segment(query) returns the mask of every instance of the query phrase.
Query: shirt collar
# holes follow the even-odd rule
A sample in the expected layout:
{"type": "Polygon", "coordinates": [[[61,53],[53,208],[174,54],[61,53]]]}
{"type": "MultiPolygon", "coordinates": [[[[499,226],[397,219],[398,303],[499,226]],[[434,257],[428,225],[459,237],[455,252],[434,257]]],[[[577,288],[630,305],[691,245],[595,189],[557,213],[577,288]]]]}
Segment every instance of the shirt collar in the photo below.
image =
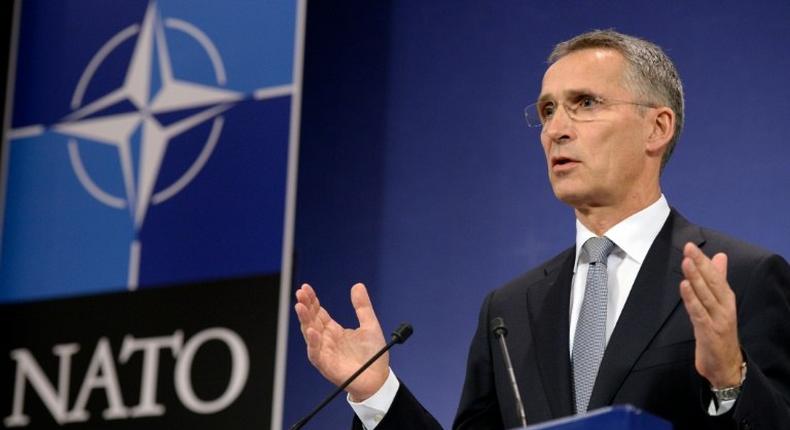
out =
{"type": "MultiPolygon", "coordinates": [[[[670,213],[670,208],[664,195],[662,193],[660,198],[654,203],[620,222],[604,233],[627,257],[632,259],[641,265],[656,236],[657,236],[670,213]]],[[[586,241],[596,235],[588,229],[577,218],[576,223],[576,248],[574,269],[575,273],[579,263],[582,247],[586,241]]]]}

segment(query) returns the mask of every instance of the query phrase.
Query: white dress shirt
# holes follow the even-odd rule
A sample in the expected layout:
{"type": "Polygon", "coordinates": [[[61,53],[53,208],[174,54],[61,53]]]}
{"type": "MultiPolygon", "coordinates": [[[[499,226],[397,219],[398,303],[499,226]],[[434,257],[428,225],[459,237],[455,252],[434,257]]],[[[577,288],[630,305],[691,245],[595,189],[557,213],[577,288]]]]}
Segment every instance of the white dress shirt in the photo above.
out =
{"type": "MultiPolygon", "coordinates": [[[[607,259],[608,288],[607,307],[606,338],[607,344],[627,300],[641,266],[651,246],[670,214],[670,208],[663,193],[656,202],[623,220],[604,233],[616,246],[607,259]]],[[[589,238],[597,236],[576,219],[576,256],[570,301],[570,317],[569,350],[572,354],[575,333],[584,293],[589,262],[586,255],[582,250],[583,245],[589,238]]],[[[387,381],[372,397],[360,403],[351,402],[349,397],[349,403],[367,430],[374,430],[389,409],[395,397],[400,385],[391,368],[387,381]]],[[[712,400],[708,409],[709,415],[717,416],[725,413],[731,409],[735,401],[723,401],[718,408],[712,400]]]]}
{"type": "MultiPolygon", "coordinates": [[[[671,212],[663,193],[656,202],[620,222],[604,233],[616,246],[607,259],[608,288],[606,332],[605,338],[608,342],[623,308],[642,264],[653,242],[663,226],[671,212]]],[[[576,257],[570,302],[570,317],[569,350],[572,354],[576,328],[583,300],[589,263],[588,255],[582,249],[585,242],[596,235],[576,219],[576,257]]]]}

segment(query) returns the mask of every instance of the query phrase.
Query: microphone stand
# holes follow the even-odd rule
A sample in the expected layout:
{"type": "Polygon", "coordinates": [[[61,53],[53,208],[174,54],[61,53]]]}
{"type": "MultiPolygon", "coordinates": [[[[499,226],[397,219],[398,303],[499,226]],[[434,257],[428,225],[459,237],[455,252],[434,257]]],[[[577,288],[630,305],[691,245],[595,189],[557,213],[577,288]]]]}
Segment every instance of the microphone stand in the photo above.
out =
{"type": "Polygon", "coordinates": [[[511,387],[513,390],[517,410],[522,427],[526,429],[527,425],[526,417],[524,407],[521,398],[514,371],[507,346],[505,339],[508,332],[503,319],[504,318],[498,317],[491,320],[492,331],[498,339],[502,354],[504,359],[510,382],[511,387]]]}

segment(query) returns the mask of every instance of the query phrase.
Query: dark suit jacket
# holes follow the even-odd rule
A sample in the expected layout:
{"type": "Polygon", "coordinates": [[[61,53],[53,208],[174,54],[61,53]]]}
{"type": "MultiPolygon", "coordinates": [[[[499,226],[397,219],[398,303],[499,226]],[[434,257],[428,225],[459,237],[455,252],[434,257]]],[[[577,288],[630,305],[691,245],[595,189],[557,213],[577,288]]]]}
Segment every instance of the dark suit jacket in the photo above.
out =
{"type": "MultiPolygon", "coordinates": [[[[590,402],[590,409],[616,404],[631,404],[671,421],[676,430],[729,429],[790,429],[790,266],[781,257],[689,223],[673,210],[647,255],[607,346],[590,402]],[[736,295],[741,346],[747,361],[747,377],[734,408],[722,417],[710,417],[706,411],[711,397],[708,383],[697,374],[694,365],[695,344],[692,326],[680,296],[682,248],[686,242],[695,242],[709,257],[721,251],[728,254],[728,280],[736,295]]],[[[453,429],[497,429],[518,427],[517,413],[499,347],[489,329],[490,320],[502,316],[509,327],[508,342],[529,425],[573,414],[569,344],[569,305],[575,248],[570,248],[542,265],[489,294],[483,303],[477,329],[470,347],[465,384],[453,429]]],[[[402,384],[392,406],[376,429],[440,429],[439,425],[402,384]]]]}

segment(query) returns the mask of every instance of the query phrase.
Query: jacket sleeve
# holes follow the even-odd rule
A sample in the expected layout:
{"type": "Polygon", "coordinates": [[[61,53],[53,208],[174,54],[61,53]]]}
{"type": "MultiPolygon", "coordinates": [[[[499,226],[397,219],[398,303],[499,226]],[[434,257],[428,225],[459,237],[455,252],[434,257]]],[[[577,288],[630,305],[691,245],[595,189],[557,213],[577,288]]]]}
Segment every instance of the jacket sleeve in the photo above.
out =
{"type": "Polygon", "coordinates": [[[790,267],[784,259],[775,254],[762,259],[756,265],[747,288],[742,296],[738,307],[739,335],[747,364],[747,374],[741,392],[732,412],[737,428],[747,430],[786,428],[790,420],[790,326],[790,267]]]}
{"type": "Polygon", "coordinates": [[[491,301],[495,290],[486,297],[480,311],[478,325],[469,350],[466,375],[462,394],[457,414],[452,429],[462,430],[471,429],[479,430],[488,429],[502,429],[503,425],[495,387],[489,336],[489,321],[491,301]]]}
{"type": "MultiPolygon", "coordinates": [[[[385,416],[376,427],[375,430],[400,430],[404,429],[425,430],[442,430],[441,426],[434,418],[420,403],[408,389],[401,380],[399,389],[393,402],[385,416]]],[[[355,414],[353,421],[352,428],[355,430],[364,430],[362,423],[355,414]]]]}

